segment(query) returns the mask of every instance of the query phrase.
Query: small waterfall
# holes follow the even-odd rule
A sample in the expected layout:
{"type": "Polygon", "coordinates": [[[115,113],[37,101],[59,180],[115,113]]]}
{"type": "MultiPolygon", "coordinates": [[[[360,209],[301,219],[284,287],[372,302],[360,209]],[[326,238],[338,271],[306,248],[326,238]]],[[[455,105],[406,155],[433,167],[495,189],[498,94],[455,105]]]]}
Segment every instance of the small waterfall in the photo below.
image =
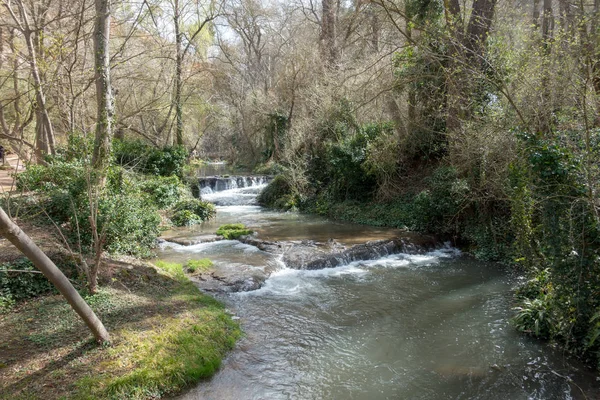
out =
{"type": "Polygon", "coordinates": [[[247,188],[264,185],[266,185],[273,178],[269,176],[211,176],[207,177],[203,177],[199,178],[196,190],[198,193],[205,194],[240,188],[247,188]]]}
{"type": "Polygon", "coordinates": [[[272,180],[271,176],[261,175],[263,176],[212,176],[199,178],[197,185],[193,185],[192,189],[194,197],[199,197],[220,206],[237,205],[254,205],[256,201],[256,197],[261,190],[272,180]]]}

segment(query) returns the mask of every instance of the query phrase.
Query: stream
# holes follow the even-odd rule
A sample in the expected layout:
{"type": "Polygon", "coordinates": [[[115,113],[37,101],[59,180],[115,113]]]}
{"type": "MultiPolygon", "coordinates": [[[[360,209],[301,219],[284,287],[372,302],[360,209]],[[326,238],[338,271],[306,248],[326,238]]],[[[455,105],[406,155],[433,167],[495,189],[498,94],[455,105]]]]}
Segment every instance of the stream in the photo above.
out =
{"type": "MultiPolygon", "coordinates": [[[[179,398],[224,400],[245,399],[541,399],[597,399],[600,382],[593,372],[544,343],[519,334],[510,326],[512,290],[520,278],[512,276],[499,265],[478,261],[449,246],[418,254],[401,253],[319,270],[297,270],[286,268],[281,256],[232,240],[182,246],[167,242],[159,253],[161,259],[180,262],[193,258],[209,258],[218,266],[257,268],[268,268],[272,273],[259,290],[217,295],[241,322],[245,335],[212,379],[202,383],[179,398]]],[[[333,240],[344,246],[397,236],[400,231],[330,221],[316,216],[268,211],[254,204],[256,195],[266,184],[264,180],[239,180],[228,178],[231,183],[214,190],[210,187],[201,188],[203,198],[217,205],[217,219],[199,226],[166,232],[169,238],[191,238],[214,232],[221,224],[242,222],[255,231],[258,238],[272,241],[333,240]]]]}

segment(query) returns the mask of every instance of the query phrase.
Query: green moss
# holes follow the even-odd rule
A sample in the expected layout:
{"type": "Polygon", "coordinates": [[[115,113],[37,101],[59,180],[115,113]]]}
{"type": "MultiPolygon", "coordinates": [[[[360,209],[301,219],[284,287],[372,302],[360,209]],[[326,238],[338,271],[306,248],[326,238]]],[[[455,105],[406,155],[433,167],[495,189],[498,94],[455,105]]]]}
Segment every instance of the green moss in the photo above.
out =
{"type": "Polygon", "coordinates": [[[121,371],[125,373],[109,373],[105,375],[94,375],[83,378],[76,383],[79,390],[77,398],[137,399],[157,398],[178,392],[201,379],[212,376],[220,366],[221,360],[227,351],[233,348],[236,340],[240,335],[239,328],[224,311],[221,305],[215,301],[208,300],[188,281],[178,290],[174,299],[184,299],[192,304],[190,311],[171,317],[164,317],[148,331],[140,332],[137,328],[122,332],[122,341],[108,351],[111,360],[106,366],[108,371],[121,371]],[[123,371],[124,366],[128,367],[123,371]]]}
{"type": "Polygon", "coordinates": [[[254,231],[247,229],[245,225],[241,224],[226,224],[221,226],[220,226],[216,232],[216,234],[222,236],[226,239],[233,240],[237,239],[242,236],[252,234],[254,231]]]}
{"type": "Polygon", "coordinates": [[[173,278],[179,280],[183,280],[187,279],[185,276],[183,269],[183,265],[179,263],[173,263],[160,260],[160,261],[155,262],[156,267],[157,267],[168,274],[173,278]]]}
{"type": "Polygon", "coordinates": [[[185,266],[188,271],[192,273],[199,272],[207,271],[208,270],[214,265],[212,261],[210,259],[204,258],[202,259],[192,260],[188,260],[185,266]]]}

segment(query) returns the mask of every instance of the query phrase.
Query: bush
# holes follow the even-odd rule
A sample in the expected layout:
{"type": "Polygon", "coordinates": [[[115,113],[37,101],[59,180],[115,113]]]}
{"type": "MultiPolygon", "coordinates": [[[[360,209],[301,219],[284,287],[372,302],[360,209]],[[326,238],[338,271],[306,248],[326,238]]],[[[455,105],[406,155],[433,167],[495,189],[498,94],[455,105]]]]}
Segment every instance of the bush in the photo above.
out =
{"type": "Polygon", "coordinates": [[[186,149],[182,146],[165,147],[160,149],[139,140],[114,140],[113,145],[113,157],[114,163],[143,173],[165,176],[175,175],[181,177],[189,155],[186,149]]]}
{"type": "Polygon", "coordinates": [[[189,210],[178,210],[180,211],[175,211],[173,215],[171,216],[171,220],[175,226],[181,227],[184,226],[190,226],[202,223],[203,219],[196,214],[189,210]]]}
{"type": "Polygon", "coordinates": [[[457,228],[456,222],[460,220],[459,215],[468,199],[469,187],[466,181],[458,178],[456,170],[450,167],[439,167],[427,181],[429,188],[421,192],[415,197],[413,207],[414,228],[419,231],[430,233],[456,233],[457,228]]]}
{"type": "Polygon", "coordinates": [[[233,240],[237,239],[242,236],[252,234],[254,231],[247,229],[245,225],[241,224],[226,224],[221,226],[220,226],[216,232],[216,234],[222,236],[228,240],[233,240]]]}
{"type": "Polygon", "coordinates": [[[295,204],[291,186],[283,175],[277,175],[268,185],[265,189],[263,189],[257,198],[258,203],[263,206],[276,209],[285,210],[292,208],[295,204]]]}
{"type": "Polygon", "coordinates": [[[4,263],[0,264],[0,310],[13,304],[14,302],[34,297],[51,292],[56,292],[56,289],[46,277],[38,271],[30,261],[26,259],[20,259],[10,263],[4,263]],[[22,272],[13,272],[15,271],[24,271],[22,272]]]}
{"type": "Polygon", "coordinates": [[[173,214],[171,218],[172,222],[177,226],[188,226],[200,223],[213,218],[216,214],[216,210],[213,204],[208,202],[197,199],[188,199],[177,202],[172,210],[173,214]]]}
{"type": "Polygon", "coordinates": [[[139,184],[139,187],[142,192],[147,194],[150,201],[159,209],[165,209],[171,207],[179,201],[186,195],[187,190],[180,180],[177,176],[171,176],[165,177],[159,176],[157,177],[150,177],[139,184]]]}
{"type": "MultiPolygon", "coordinates": [[[[111,167],[108,172],[106,186],[102,192],[93,194],[94,209],[97,209],[98,231],[105,234],[104,248],[110,252],[144,256],[150,255],[150,248],[154,247],[159,231],[160,218],[155,203],[163,201],[160,197],[162,193],[172,193],[165,201],[170,202],[174,196],[175,190],[179,190],[175,183],[177,179],[168,179],[163,182],[137,184],[138,176],[132,176],[120,167],[111,167]],[[147,191],[142,193],[141,187],[147,191]]],[[[92,226],[89,219],[91,207],[90,203],[88,174],[95,173],[78,162],[55,161],[46,166],[32,166],[18,176],[18,181],[21,186],[38,192],[40,205],[56,223],[64,228],[69,239],[74,243],[80,243],[84,249],[92,247],[92,226]]]]}

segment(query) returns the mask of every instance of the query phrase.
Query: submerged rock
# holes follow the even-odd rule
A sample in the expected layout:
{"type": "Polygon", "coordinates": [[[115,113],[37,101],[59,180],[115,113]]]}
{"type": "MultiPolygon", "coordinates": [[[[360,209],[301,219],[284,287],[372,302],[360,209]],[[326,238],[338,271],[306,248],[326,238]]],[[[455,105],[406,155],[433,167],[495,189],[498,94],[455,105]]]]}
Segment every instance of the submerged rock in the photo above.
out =
{"type": "Polygon", "coordinates": [[[191,277],[192,281],[194,281],[199,288],[205,291],[211,292],[230,293],[256,290],[260,288],[273,271],[268,266],[262,267],[240,264],[229,264],[225,265],[216,265],[212,271],[191,277]]]}
{"type": "MultiPolygon", "coordinates": [[[[416,241],[411,237],[393,238],[368,242],[348,247],[342,245],[334,240],[329,240],[323,243],[310,240],[294,241],[280,241],[276,242],[263,240],[251,235],[238,238],[241,243],[253,246],[262,251],[281,256],[281,260],[288,268],[312,270],[337,267],[356,261],[377,259],[389,255],[397,253],[408,253],[415,254],[424,253],[439,246],[439,242],[431,237],[421,237],[416,241]]],[[[228,293],[257,290],[261,288],[268,277],[277,269],[276,265],[255,266],[235,263],[227,264],[215,264],[211,270],[191,278],[201,290],[212,292],[228,293]]],[[[184,244],[183,239],[179,244],[184,244]]]]}
{"type": "Polygon", "coordinates": [[[348,264],[355,261],[369,260],[383,257],[391,254],[400,253],[419,253],[424,252],[434,247],[434,241],[429,247],[417,246],[402,238],[393,238],[395,239],[373,241],[362,244],[355,245],[346,249],[335,248],[329,253],[321,251],[321,255],[317,252],[309,253],[304,250],[291,248],[293,249],[284,255],[283,261],[289,268],[315,270],[315,269],[332,268],[348,264]]]}
{"type": "Polygon", "coordinates": [[[245,236],[238,239],[244,243],[254,246],[264,251],[276,254],[283,254],[283,261],[286,266],[293,269],[306,269],[311,270],[336,267],[357,261],[374,259],[397,253],[409,253],[414,254],[423,253],[440,245],[433,237],[420,237],[418,243],[414,242],[412,238],[395,238],[373,241],[348,247],[346,247],[331,239],[325,243],[316,242],[311,240],[275,242],[263,241],[251,236],[245,236]]]}

